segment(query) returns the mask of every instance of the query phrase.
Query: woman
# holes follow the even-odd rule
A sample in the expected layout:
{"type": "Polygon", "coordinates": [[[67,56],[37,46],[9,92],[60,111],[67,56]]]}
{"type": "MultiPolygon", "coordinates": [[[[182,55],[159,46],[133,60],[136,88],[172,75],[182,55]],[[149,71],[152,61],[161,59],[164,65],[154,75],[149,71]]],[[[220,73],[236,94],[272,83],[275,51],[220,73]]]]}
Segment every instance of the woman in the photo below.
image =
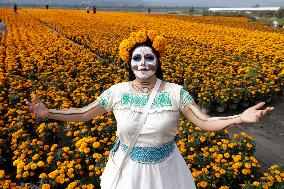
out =
{"type": "Polygon", "coordinates": [[[3,23],[1,17],[0,20],[0,44],[2,40],[2,36],[7,36],[8,32],[7,26],[3,23]]]}
{"type": "MultiPolygon", "coordinates": [[[[272,106],[262,110],[257,110],[265,104],[260,103],[244,111],[242,114],[228,117],[210,117],[202,112],[189,93],[182,86],[172,83],[162,81],[159,90],[155,97],[147,118],[136,143],[125,163],[117,183],[116,188],[121,189],[168,189],[176,188],[183,189],[195,188],[194,180],[192,175],[173,140],[176,134],[177,124],[180,117],[184,116],[191,122],[205,131],[215,132],[242,123],[254,123],[259,121],[264,115],[273,110],[272,106]]],[[[34,104],[25,99],[25,101],[36,116],[65,121],[79,122],[86,121],[103,114],[109,111],[113,111],[117,122],[117,140],[105,169],[101,177],[101,187],[104,189],[111,189],[111,181],[115,176],[116,165],[120,165],[133,136],[143,110],[149,98],[151,91],[158,80],[162,80],[162,71],[160,61],[160,54],[164,52],[165,48],[164,38],[152,30],[148,31],[143,30],[136,33],[132,33],[129,39],[123,40],[119,48],[121,58],[127,63],[129,75],[129,82],[124,82],[114,85],[102,93],[96,101],[85,107],[76,109],[62,110],[47,109],[41,101],[33,94],[34,104]]]]}

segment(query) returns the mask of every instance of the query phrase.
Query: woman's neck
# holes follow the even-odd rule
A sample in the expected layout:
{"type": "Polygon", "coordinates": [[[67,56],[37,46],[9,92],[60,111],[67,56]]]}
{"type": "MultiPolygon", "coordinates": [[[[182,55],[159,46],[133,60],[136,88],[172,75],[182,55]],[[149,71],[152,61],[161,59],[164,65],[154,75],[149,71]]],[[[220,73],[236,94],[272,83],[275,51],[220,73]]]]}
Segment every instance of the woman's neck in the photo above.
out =
{"type": "Polygon", "coordinates": [[[156,82],[158,78],[154,75],[149,78],[145,79],[141,79],[136,77],[137,78],[133,81],[132,85],[133,83],[133,88],[135,88],[135,90],[138,90],[142,92],[142,91],[146,93],[150,92],[153,89],[156,82]]]}

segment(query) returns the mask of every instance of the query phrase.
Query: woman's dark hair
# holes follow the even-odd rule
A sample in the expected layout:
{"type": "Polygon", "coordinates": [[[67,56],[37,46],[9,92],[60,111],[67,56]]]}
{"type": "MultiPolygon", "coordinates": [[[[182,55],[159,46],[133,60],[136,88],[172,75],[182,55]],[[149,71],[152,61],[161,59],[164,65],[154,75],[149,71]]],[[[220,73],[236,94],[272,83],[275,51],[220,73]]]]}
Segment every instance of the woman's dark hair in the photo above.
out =
{"type": "Polygon", "coordinates": [[[160,56],[159,52],[155,50],[152,46],[151,40],[148,37],[145,43],[139,43],[134,46],[130,51],[130,59],[127,64],[128,78],[129,81],[132,81],[136,79],[135,75],[131,68],[131,58],[133,54],[134,49],[138,48],[136,47],[146,46],[151,48],[157,59],[157,68],[155,73],[156,77],[162,80],[163,79],[163,75],[160,60],[160,56]]]}

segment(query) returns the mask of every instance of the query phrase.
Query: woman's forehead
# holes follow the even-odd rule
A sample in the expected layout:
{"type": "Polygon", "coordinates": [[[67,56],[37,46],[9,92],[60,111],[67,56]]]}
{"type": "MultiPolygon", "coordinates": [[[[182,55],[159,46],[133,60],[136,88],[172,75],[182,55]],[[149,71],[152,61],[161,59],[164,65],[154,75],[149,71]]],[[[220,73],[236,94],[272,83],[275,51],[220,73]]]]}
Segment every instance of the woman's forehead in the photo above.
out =
{"type": "Polygon", "coordinates": [[[147,46],[140,46],[142,47],[138,47],[134,49],[133,54],[154,54],[151,48],[147,46]]]}

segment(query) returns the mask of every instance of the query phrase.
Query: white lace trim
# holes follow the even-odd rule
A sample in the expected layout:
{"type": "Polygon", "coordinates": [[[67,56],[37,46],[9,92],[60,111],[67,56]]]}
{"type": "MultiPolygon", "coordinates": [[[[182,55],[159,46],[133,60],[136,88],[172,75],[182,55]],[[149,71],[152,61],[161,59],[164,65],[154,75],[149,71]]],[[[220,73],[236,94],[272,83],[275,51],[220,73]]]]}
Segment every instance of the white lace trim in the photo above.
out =
{"type": "MultiPolygon", "coordinates": [[[[167,107],[163,107],[152,109],[150,109],[149,113],[159,113],[169,111],[175,112],[179,112],[179,110],[173,107],[165,106],[167,107]]],[[[143,112],[143,108],[139,108],[126,106],[122,106],[112,109],[115,111],[127,110],[132,112],[141,113],[143,112]]]]}

